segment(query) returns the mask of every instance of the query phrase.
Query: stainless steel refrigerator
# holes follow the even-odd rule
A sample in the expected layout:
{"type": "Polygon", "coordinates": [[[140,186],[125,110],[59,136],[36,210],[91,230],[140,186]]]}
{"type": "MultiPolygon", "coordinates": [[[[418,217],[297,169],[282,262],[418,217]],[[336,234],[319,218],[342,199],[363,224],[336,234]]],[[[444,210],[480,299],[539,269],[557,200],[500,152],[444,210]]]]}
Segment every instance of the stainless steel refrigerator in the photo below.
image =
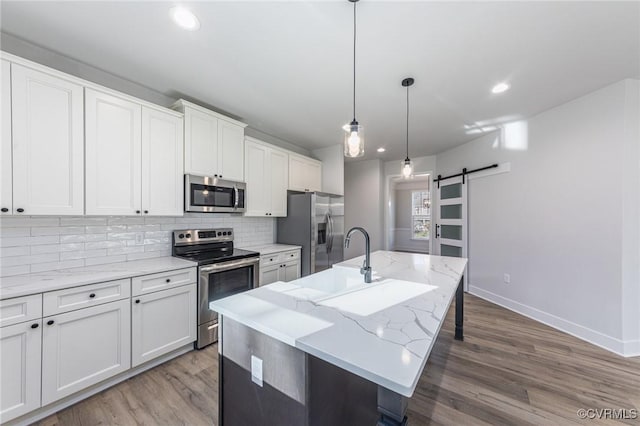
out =
{"type": "Polygon", "coordinates": [[[344,227],[344,200],[343,196],[317,192],[311,193],[289,192],[287,196],[287,217],[277,219],[277,242],[284,244],[293,244],[301,246],[301,275],[305,276],[329,268],[334,264],[343,261],[344,227]]]}

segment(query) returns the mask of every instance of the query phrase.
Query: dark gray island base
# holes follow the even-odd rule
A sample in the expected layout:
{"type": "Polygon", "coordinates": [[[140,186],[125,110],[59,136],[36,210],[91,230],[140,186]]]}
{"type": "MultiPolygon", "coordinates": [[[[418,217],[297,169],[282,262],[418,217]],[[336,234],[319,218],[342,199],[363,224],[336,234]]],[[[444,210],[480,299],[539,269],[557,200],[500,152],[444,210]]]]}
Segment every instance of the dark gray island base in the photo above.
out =
{"type": "MultiPolygon", "coordinates": [[[[395,426],[409,424],[406,415],[408,397],[395,392],[255,330],[224,316],[221,320],[221,337],[219,351],[219,425],[224,426],[258,426],[267,425],[324,426],[331,425],[360,426],[395,426]],[[268,366],[263,372],[261,363],[259,370],[265,374],[260,380],[252,377],[252,355],[268,366]]],[[[464,292],[461,278],[455,293],[455,340],[463,340],[463,304],[464,292]]]]}

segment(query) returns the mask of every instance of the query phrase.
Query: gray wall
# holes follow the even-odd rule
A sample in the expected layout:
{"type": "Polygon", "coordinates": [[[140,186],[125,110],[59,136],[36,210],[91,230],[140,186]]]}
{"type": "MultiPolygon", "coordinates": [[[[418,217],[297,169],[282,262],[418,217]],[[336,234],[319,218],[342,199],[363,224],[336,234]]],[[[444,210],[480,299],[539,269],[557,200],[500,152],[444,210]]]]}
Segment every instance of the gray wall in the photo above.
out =
{"type": "MultiPolygon", "coordinates": [[[[371,251],[382,249],[383,245],[383,195],[382,191],[383,175],[383,163],[379,160],[366,160],[368,161],[349,162],[345,163],[345,231],[354,226],[360,226],[366,229],[371,237],[371,251]]],[[[349,248],[345,250],[345,260],[364,254],[364,239],[358,235],[353,237],[349,248]]]]}
{"type": "Polygon", "coordinates": [[[639,251],[640,145],[638,136],[640,83],[636,80],[626,80],[604,88],[509,127],[501,134],[490,134],[437,156],[437,172],[444,175],[497,162],[510,162],[511,172],[470,180],[468,188],[469,230],[469,276],[470,291],[615,351],[640,354],[640,292],[639,251]],[[504,273],[510,274],[511,284],[504,283],[504,273]]]}

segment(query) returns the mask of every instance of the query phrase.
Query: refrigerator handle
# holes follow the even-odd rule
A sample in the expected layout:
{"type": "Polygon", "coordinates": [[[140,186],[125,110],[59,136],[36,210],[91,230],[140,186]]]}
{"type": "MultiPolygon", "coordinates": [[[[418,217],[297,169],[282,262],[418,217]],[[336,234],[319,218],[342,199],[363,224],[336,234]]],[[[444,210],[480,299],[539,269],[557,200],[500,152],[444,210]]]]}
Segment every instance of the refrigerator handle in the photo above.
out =
{"type": "Polygon", "coordinates": [[[332,214],[328,213],[327,214],[329,226],[329,234],[327,237],[328,254],[332,252],[333,244],[333,239],[334,237],[333,232],[334,230],[332,214]]]}
{"type": "Polygon", "coordinates": [[[330,234],[331,236],[330,224],[329,213],[326,213],[324,217],[325,231],[325,250],[328,255],[330,252],[330,234]]]}

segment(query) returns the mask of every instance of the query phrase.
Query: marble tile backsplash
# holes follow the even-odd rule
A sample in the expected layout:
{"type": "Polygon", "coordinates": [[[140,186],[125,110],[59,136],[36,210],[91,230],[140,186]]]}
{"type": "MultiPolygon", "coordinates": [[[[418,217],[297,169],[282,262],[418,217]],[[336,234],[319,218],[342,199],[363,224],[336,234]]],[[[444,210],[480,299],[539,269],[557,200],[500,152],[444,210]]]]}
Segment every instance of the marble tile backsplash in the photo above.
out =
{"type": "Polygon", "coordinates": [[[0,276],[6,276],[116,262],[171,255],[171,231],[178,229],[228,227],[233,228],[235,235],[235,243],[238,247],[271,243],[275,241],[275,218],[248,218],[230,215],[186,213],[184,217],[61,217],[38,216],[4,217],[0,218],[0,276]]]}

